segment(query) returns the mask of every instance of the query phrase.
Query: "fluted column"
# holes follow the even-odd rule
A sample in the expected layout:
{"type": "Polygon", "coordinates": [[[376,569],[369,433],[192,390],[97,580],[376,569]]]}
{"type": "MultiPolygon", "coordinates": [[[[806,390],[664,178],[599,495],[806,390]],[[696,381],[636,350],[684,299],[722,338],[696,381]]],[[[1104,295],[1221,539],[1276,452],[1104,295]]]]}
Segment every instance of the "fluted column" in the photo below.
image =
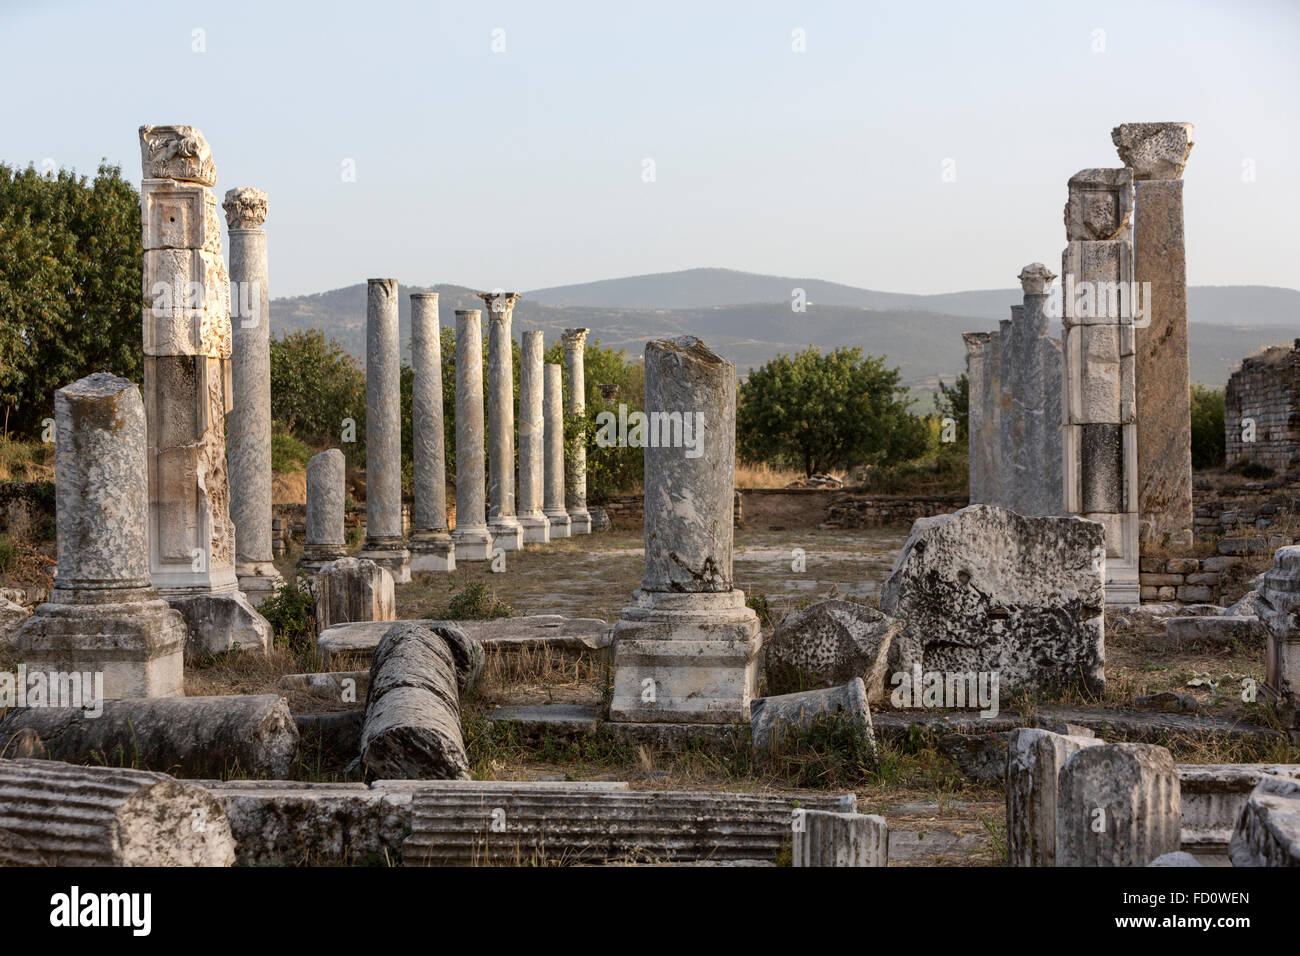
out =
{"type": "Polygon", "coordinates": [[[544,336],[542,330],[530,330],[523,333],[521,356],[518,433],[518,513],[525,543],[545,543],[549,541],[549,520],[543,512],[544,402],[543,366],[544,336]]]}
{"type": "MultiPolygon", "coordinates": [[[[566,500],[573,535],[591,533],[591,518],[587,508],[586,493],[586,443],[580,440],[573,448],[569,463],[566,500]]],[[[569,415],[582,416],[585,412],[585,342],[589,329],[583,328],[564,329],[562,338],[568,375],[568,410],[569,415]]]]}
{"type": "Polygon", "coordinates": [[[543,413],[544,421],[544,500],[543,511],[549,522],[549,533],[551,540],[571,537],[571,523],[565,504],[565,479],[564,432],[562,368],[559,364],[546,364],[543,369],[544,389],[543,413]]]}
{"type": "Polygon", "coordinates": [[[413,392],[412,397],[414,522],[410,544],[412,572],[427,571],[453,571],[455,567],[455,551],[448,528],[446,502],[443,398],[438,293],[411,293],[413,392]]]}
{"type": "Polygon", "coordinates": [[[267,195],[259,189],[243,187],[227,191],[224,202],[230,238],[230,272],[232,307],[232,407],[227,419],[227,447],[231,494],[231,517],[234,525],[236,572],[240,587],[256,607],[284,582],[274,565],[271,538],[272,502],[270,357],[267,235],[262,227],[267,214],[267,195]]]}
{"type": "Polygon", "coordinates": [[[456,310],[456,523],[452,535],[457,558],[462,561],[490,560],[494,541],[487,526],[485,506],[484,428],[481,314],[479,310],[456,310]]]}

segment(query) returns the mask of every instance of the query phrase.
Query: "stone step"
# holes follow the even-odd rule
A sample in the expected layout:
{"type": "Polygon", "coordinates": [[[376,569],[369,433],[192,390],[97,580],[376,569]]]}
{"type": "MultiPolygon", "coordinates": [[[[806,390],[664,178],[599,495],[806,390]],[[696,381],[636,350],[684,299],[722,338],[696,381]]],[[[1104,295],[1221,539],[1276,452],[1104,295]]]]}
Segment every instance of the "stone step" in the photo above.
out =
{"type": "MultiPolygon", "coordinates": [[[[551,614],[484,620],[446,621],[423,619],[412,622],[426,626],[454,624],[482,643],[486,649],[530,651],[549,650],[568,658],[599,657],[606,654],[611,642],[612,627],[602,620],[586,618],[573,618],[551,614]]],[[[363,663],[371,658],[380,640],[392,622],[356,622],[334,625],[321,632],[317,640],[318,652],[329,667],[338,660],[363,663]]]]}

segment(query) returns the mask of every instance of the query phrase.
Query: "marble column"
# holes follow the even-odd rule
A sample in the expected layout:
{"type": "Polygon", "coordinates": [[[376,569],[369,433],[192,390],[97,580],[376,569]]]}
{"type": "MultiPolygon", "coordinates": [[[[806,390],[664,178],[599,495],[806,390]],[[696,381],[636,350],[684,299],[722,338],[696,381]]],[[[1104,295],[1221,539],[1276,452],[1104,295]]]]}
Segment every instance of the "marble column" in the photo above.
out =
{"type": "Polygon", "coordinates": [[[227,424],[228,463],[231,492],[231,515],[235,532],[235,563],[239,586],[255,607],[284,583],[274,564],[271,537],[272,506],[269,282],[266,234],[262,227],[267,214],[267,197],[263,191],[247,187],[228,190],[223,204],[229,229],[232,312],[232,405],[227,424]]]}
{"type": "Polygon", "coordinates": [[[479,310],[456,310],[456,521],[452,536],[459,561],[489,561],[493,551],[493,540],[487,525],[485,503],[484,428],[481,314],[479,310]]]}
{"type": "Polygon", "coordinates": [[[1191,547],[1193,535],[1189,352],[1182,174],[1193,144],[1192,123],[1135,123],[1118,125],[1111,134],[1124,165],[1134,173],[1133,216],[1135,279],[1143,297],[1135,326],[1135,385],[1139,534],[1142,545],[1191,547]]]}
{"type": "Polygon", "coordinates": [[[516,551],[523,546],[523,532],[515,511],[514,407],[512,314],[519,295],[514,293],[479,293],[488,309],[489,326],[488,385],[488,432],[489,500],[488,523],[495,547],[505,551],[516,551]]]}
{"type": "Polygon", "coordinates": [[[151,579],[159,594],[185,617],[189,642],[196,651],[218,653],[238,648],[263,651],[270,647],[271,629],[240,589],[235,566],[235,531],[231,516],[224,416],[232,409],[230,292],[229,279],[221,253],[221,231],[215,192],[216,170],[208,144],[198,129],[188,126],[144,126],[139,129],[144,177],[141,190],[143,252],[144,402],[148,430],[150,507],[148,535],[151,579]]]}
{"type": "Polygon", "coordinates": [[[1139,603],[1137,458],[1133,318],[1120,306],[1123,289],[1132,290],[1134,271],[1130,223],[1132,207],[1132,172],[1127,169],[1085,169],[1070,179],[1065,221],[1068,241],[1062,265],[1064,417],[1063,472],[1065,511],[1102,523],[1105,530],[1106,603],[1133,604],[1139,603]]]}
{"type": "Polygon", "coordinates": [[[661,428],[658,442],[648,442],[645,451],[645,567],[642,584],[616,626],[613,639],[614,688],[610,716],[615,721],[723,723],[750,719],[750,702],[756,690],[757,652],[761,642],[759,622],[732,581],[736,379],[734,366],[691,336],[648,342],[645,354],[645,408],[653,430],[669,416],[681,415],[681,442],[670,428],[661,428]]]}
{"type": "Polygon", "coordinates": [[[1049,395],[1061,389],[1060,369],[1050,361],[1053,354],[1047,306],[1054,274],[1041,263],[1031,263],[1019,274],[1023,295],[1021,311],[1013,331],[1013,349],[1017,368],[1015,405],[1022,433],[1016,447],[1017,498],[1022,514],[1040,516],[1061,514],[1063,507],[1059,405],[1052,411],[1049,395]]]}
{"type": "Polygon", "coordinates": [[[998,495],[996,505],[1014,511],[1018,510],[1015,457],[1018,415],[1014,400],[1017,375],[1014,348],[1014,326],[1023,306],[1013,304],[1010,308],[1012,319],[999,321],[998,343],[1000,375],[998,440],[999,444],[998,495]]]}
{"type": "Polygon", "coordinates": [[[402,488],[399,320],[397,279],[368,279],[367,315],[366,414],[366,537],[358,558],[371,560],[388,570],[396,584],[410,582],[410,554],[404,542],[402,488]]]}
{"type": "Polygon", "coordinates": [[[346,465],[343,453],[338,449],[329,449],[314,456],[307,462],[306,479],[305,545],[296,569],[313,575],[327,564],[347,556],[345,528],[346,484],[346,465]]]}
{"type": "Polygon", "coordinates": [[[557,364],[546,364],[543,369],[544,387],[543,415],[544,419],[544,501],[543,510],[550,523],[549,533],[551,540],[571,537],[571,523],[565,504],[565,472],[562,367],[557,364]]]}
{"type": "MultiPolygon", "coordinates": [[[[572,535],[589,534],[592,523],[586,500],[586,442],[578,442],[572,450],[566,482],[566,504],[570,518],[572,535]]],[[[583,328],[564,329],[562,337],[567,370],[568,392],[567,412],[571,415],[580,416],[585,413],[585,369],[584,356],[585,342],[589,329],[583,328]]]]}
{"type": "Polygon", "coordinates": [[[992,442],[994,437],[991,433],[984,396],[989,384],[987,373],[991,333],[963,333],[963,341],[967,350],[968,406],[968,479],[970,504],[990,503],[989,489],[995,466],[992,442]]]}
{"type": "Polygon", "coordinates": [[[412,572],[426,571],[449,572],[455,570],[455,551],[448,528],[446,498],[443,399],[440,329],[437,293],[411,293],[413,391],[412,406],[413,448],[414,522],[410,544],[412,572]]]}
{"type": "MultiPolygon", "coordinates": [[[[102,694],[107,698],[175,696],[183,694],[183,652],[188,631],[184,619],[151,587],[148,536],[149,501],[145,410],[138,386],[108,373],[95,373],[55,392],[56,525],[58,570],[48,603],[39,605],[16,634],[16,657],[30,670],[103,673],[102,694]]],[[[93,707],[94,684],[83,689],[83,703],[93,707]]]]}
{"type": "Polygon", "coordinates": [[[544,485],[544,467],[543,366],[544,334],[540,329],[523,332],[521,358],[518,435],[518,513],[525,543],[547,543],[550,539],[549,520],[543,511],[544,485]]]}

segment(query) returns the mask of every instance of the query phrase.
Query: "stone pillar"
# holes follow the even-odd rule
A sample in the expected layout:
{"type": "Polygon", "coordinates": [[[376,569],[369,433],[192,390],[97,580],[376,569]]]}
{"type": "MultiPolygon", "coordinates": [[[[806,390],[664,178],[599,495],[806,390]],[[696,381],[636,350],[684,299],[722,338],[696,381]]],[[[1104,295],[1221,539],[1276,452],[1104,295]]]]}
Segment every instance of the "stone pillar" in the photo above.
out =
{"type": "Polygon", "coordinates": [[[1022,728],[1012,733],[1007,749],[1006,804],[1006,838],[1009,867],[1051,867],[1056,865],[1056,831],[1059,771],[1069,757],[1081,748],[1102,745],[1102,741],[1094,737],[1069,736],[1038,729],[1022,728]]]}
{"type": "Polygon", "coordinates": [[[548,543],[550,522],[543,511],[545,438],[543,409],[544,397],[543,368],[544,334],[541,330],[530,330],[523,334],[521,356],[518,437],[518,508],[524,543],[548,543]]]}
{"type": "Polygon", "coordinates": [[[549,522],[549,533],[551,540],[571,537],[571,523],[565,504],[565,482],[564,427],[562,384],[562,367],[557,364],[546,364],[543,370],[544,388],[543,412],[544,422],[544,498],[543,511],[549,522]]]}
{"type": "Polygon", "coordinates": [[[396,585],[410,581],[410,554],[404,543],[402,488],[399,325],[398,316],[398,281],[394,279],[368,279],[367,307],[366,418],[366,538],[358,557],[371,560],[388,570],[396,585]]]}
{"type": "Polygon", "coordinates": [[[1054,418],[1049,413],[1049,395],[1061,389],[1060,370],[1051,364],[1052,346],[1049,334],[1048,300],[1054,275],[1042,263],[1032,263],[1023,269],[1019,277],[1023,292],[1023,305],[1013,325],[1013,347],[1016,369],[1015,413],[1021,429],[1015,450],[1017,497],[1021,514],[1037,516],[1057,515],[1063,512],[1063,493],[1061,485],[1061,453],[1059,404],[1054,418]]]}
{"type": "Polygon", "coordinates": [[[1191,546],[1193,535],[1189,352],[1182,174],[1193,143],[1193,125],[1188,123],[1136,123],[1117,126],[1111,135],[1120,157],[1134,178],[1133,218],[1134,270],[1141,297],[1135,328],[1136,432],[1139,529],[1141,544],[1191,546]]]}
{"type": "Polygon", "coordinates": [[[462,561],[490,560],[493,550],[493,540],[487,525],[485,507],[484,428],[481,314],[479,310],[456,310],[456,525],[452,534],[457,558],[462,561]]]}
{"type": "Polygon", "coordinates": [[[94,683],[85,684],[92,673],[103,673],[102,694],[107,698],[174,696],[183,695],[183,654],[187,631],[185,620],[162,599],[150,583],[148,466],[145,412],[139,389],[131,381],[97,372],[55,392],[57,573],[48,603],[41,604],[23,624],[16,637],[17,656],[29,669],[85,673],[82,703],[93,707],[94,683]]]}
{"type": "Polygon", "coordinates": [[[495,546],[504,551],[518,550],[523,544],[522,529],[515,512],[514,395],[512,343],[512,311],[520,295],[513,293],[479,293],[488,309],[489,328],[488,383],[488,425],[489,499],[488,525],[495,546]]]}
{"type": "Polygon", "coordinates": [[[274,564],[271,535],[272,509],[271,420],[268,265],[264,223],[267,213],[267,197],[261,190],[243,187],[227,191],[223,204],[229,229],[232,320],[232,376],[233,400],[227,426],[232,521],[235,529],[235,563],[240,588],[256,606],[284,583],[274,564]]]}
{"type": "Polygon", "coordinates": [[[1022,307],[1017,304],[1010,307],[1012,319],[999,321],[998,344],[1000,376],[999,380],[998,483],[998,495],[996,505],[1013,511],[1018,510],[1015,461],[1015,447],[1018,420],[1014,400],[1014,393],[1017,375],[1015,362],[1013,329],[1022,307]]]}
{"type": "Polygon", "coordinates": [[[230,287],[221,252],[221,236],[215,192],[216,172],[210,150],[200,131],[190,126],[144,126],[139,129],[144,179],[141,188],[144,261],[144,406],[148,426],[150,507],[148,532],[151,580],[161,597],[182,613],[194,649],[215,653],[237,648],[267,650],[272,630],[239,589],[235,566],[235,529],[231,520],[224,417],[232,409],[230,287]]]}
{"type": "Polygon", "coordinates": [[[1062,279],[1064,408],[1063,479],[1066,511],[1102,523],[1106,533],[1106,603],[1135,605],[1140,599],[1138,576],[1138,532],[1133,319],[1125,303],[1124,289],[1131,292],[1134,272],[1129,225],[1132,207],[1132,173],[1126,169],[1088,169],[1070,178],[1065,221],[1069,243],[1063,255],[1062,279]]]}
{"type": "Polygon", "coordinates": [[[305,546],[296,569],[313,575],[326,564],[347,556],[345,528],[346,479],[345,458],[340,449],[330,449],[311,457],[306,468],[306,481],[305,546]]]}
{"type": "Polygon", "coordinates": [[[633,604],[624,609],[614,632],[614,686],[610,718],[619,721],[723,723],[750,719],[750,704],[756,688],[757,653],[761,640],[758,619],[732,581],[736,379],[734,366],[691,336],[648,342],[645,354],[645,406],[649,433],[645,453],[645,572],[633,604]]]}
{"type": "Polygon", "coordinates": [[[1265,698],[1274,701],[1284,726],[1288,729],[1293,742],[1300,741],[1300,546],[1287,546],[1275,551],[1273,567],[1265,573],[1260,581],[1255,602],[1260,619],[1267,629],[1265,660],[1265,679],[1261,690],[1265,698]]]}
{"type": "MultiPolygon", "coordinates": [[[[571,535],[587,534],[591,532],[591,520],[586,501],[586,442],[578,442],[573,449],[566,480],[566,504],[571,524],[571,535]]],[[[567,370],[568,388],[567,413],[581,416],[585,412],[584,351],[588,328],[564,329],[562,337],[567,370]]]]}
{"type": "Polygon", "coordinates": [[[963,340],[967,350],[968,405],[969,497],[970,504],[991,503],[989,492],[996,466],[993,444],[994,436],[991,432],[985,393],[989,385],[988,373],[990,342],[993,337],[991,333],[969,333],[963,333],[963,340]]]}
{"type": "Polygon", "coordinates": [[[1088,747],[1078,750],[1065,761],[1058,778],[1056,865],[1079,867],[1142,867],[1163,854],[1179,851],[1181,828],[1181,798],[1178,774],[1169,751],[1156,745],[1123,743],[1088,747]]]}
{"type": "Polygon", "coordinates": [[[411,293],[413,392],[412,398],[414,523],[410,544],[412,572],[429,571],[450,572],[455,570],[455,549],[448,529],[446,499],[443,399],[440,329],[437,293],[411,293]]]}
{"type": "Polygon", "coordinates": [[[798,813],[793,828],[792,867],[885,867],[888,860],[888,828],[885,819],[877,815],[871,815],[814,810],[805,810],[798,813]]]}

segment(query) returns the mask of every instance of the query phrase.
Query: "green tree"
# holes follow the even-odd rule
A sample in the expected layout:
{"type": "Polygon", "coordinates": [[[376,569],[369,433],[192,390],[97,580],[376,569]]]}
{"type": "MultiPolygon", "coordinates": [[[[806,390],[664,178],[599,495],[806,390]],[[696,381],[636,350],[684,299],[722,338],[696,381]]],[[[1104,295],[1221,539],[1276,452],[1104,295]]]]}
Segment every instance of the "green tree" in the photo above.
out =
{"type": "Polygon", "coordinates": [[[1225,425],[1225,394],[1223,389],[1214,389],[1196,383],[1191,389],[1191,442],[1192,464],[1197,470],[1222,466],[1225,460],[1226,448],[1225,425]]]}
{"type": "Polygon", "coordinates": [[[924,421],[910,414],[906,387],[901,385],[898,369],[886,369],[884,357],[863,356],[860,348],[839,347],[826,354],[811,346],[794,357],[782,354],[751,373],[740,389],[737,416],[737,438],[742,455],[752,461],[764,461],[780,466],[802,468],[808,475],[836,468],[847,469],[857,465],[911,460],[926,451],[927,431],[924,421]]]}
{"type": "Polygon", "coordinates": [[[36,438],[43,419],[53,415],[53,391],[90,373],[104,370],[138,382],[142,376],[141,321],[143,304],[140,199],[134,187],[121,177],[120,168],[101,163],[94,181],[67,170],[48,176],[0,164],[0,396],[7,428],[36,438]]]}
{"type": "Polygon", "coordinates": [[[969,411],[969,383],[966,373],[961,373],[952,386],[945,385],[941,379],[938,383],[938,392],[934,401],[940,417],[950,417],[955,421],[957,430],[957,443],[962,444],[968,443],[969,411]]]}
{"type": "Polygon", "coordinates": [[[327,339],[319,329],[284,331],[279,339],[272,338],[270,346],[272,417],[299,438],[318,446],[339,447],[356,465],[364,462],[365,418],[365,374],[356,360],[334,339],[327,339]],[[349,418],[356,424],[356,444],[342,442],[344,423],[349,418]]]}

